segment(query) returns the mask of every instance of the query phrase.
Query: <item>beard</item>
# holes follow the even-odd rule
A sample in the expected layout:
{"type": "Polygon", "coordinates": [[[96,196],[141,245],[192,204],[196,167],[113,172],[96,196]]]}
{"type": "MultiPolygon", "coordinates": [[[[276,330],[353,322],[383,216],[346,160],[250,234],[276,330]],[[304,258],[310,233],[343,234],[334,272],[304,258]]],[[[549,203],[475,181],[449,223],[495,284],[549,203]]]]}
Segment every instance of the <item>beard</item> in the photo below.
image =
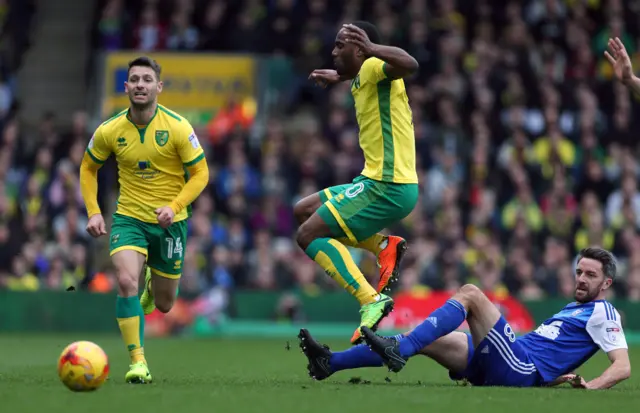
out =
{"type": "Polygon", "coordinates": [[[592,301],[596,299],[600,293],[601,290],[604,284],[604,280],[603,282],[596,286],[588,290],[588,286],[586,291],[582,290],[578,290],[577,286],[574,294],[574,298],[577,302],[582,303],[587,303],[592,301]]]}
{"type": "Polygon", "coordinates": [[[147,101],[143,103],[134,101],[134,95],[129,94],[130,105],[137,110],[143,111],[144,110],[149,108],[153,105],[154,101],[154,97],[149,94],[147,94],[147,101]]]}

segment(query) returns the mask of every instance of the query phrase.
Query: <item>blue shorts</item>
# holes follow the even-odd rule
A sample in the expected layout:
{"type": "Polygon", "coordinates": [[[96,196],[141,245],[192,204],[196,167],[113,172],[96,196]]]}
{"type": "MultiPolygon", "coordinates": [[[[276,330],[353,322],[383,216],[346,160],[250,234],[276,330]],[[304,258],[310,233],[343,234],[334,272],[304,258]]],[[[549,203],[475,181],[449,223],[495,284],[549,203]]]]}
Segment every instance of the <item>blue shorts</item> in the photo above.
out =
{"type": "Polygon", "coordinates": [[[475,349],[471,335],[467,334],[469,342],[469,352],[467,369],[461,373],[450,372],[450,377],[454,380],[466,379],[472,384],[478,386],[532,387],[543,385],[543,380],[526,351],[521,345],[511,327],[502,316],[475,349]]]}

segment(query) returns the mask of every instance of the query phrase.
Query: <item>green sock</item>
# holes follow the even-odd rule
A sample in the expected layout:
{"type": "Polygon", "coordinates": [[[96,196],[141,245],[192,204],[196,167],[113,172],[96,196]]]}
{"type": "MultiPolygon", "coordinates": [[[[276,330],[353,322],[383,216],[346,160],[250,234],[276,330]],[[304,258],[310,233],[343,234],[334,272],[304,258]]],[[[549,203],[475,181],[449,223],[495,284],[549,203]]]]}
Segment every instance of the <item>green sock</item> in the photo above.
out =
{"type": "Polygon", "coordinates": [[[130,355],[132,363],[136,363],[141,361],[145,362],[144,351],[144,323],[145,319],[141,305],[137,296],[125,297],[118,296],[116,300],[116,314],[117,320],[121,333],[130,355]]]}
{"type": "Polygon", "coordinates": [[[353,260],[349,252],[345,246],[336,240],[331,238],[317,238],[307,248],[305,252],[308,256],[319,264],[331,278],[335,280],[346,290],[358,300],[361,305],[367,304],[376,301],[378,295],[376,291],[368,282],[353,260]]]}

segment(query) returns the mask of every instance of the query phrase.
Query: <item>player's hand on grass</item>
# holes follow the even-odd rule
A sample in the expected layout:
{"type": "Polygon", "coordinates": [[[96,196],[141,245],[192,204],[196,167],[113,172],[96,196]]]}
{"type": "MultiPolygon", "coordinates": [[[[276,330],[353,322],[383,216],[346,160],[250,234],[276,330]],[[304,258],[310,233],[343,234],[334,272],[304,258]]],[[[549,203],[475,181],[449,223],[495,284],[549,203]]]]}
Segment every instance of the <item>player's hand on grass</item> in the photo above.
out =
{"type": "Polygon", "coordinates": [[[557,385],[561,384],[568,383],[574,388],[580,388],[587,389],[588,387],[587,382],[580,375],[572,374],[566,374],[561,376],[556,380],[554,384],[557,385]]]}
{"type": "Polygon", "coordinates": [[[103,216],[100,214],[93,214],[89,219],[87,225],[86,230],[92,237],[97,238],[103,235],[107,235],[106,227],[103,216]]]}
{"type": "Polygon", "coordinates": [[[608,39],[608,49],[610,50],[604,52],[605,56],[613,68],[616,78],[623,83],[632,80],[633,74],[631,60],[627,52],[625,47],[620,39],[617,37],[614,39],[608,39]]]}
{"type": "Polygon", "coordinates": [[[168,206],[167,206],[156,209],[155,211],[159,225],[163,228],[167,228],[173,223],[173,219],[175,215],[174,211],[168,206]]]}
{"type": "Polygon", "coordinates": [[[371,57],[375,44],[370,41],[366,32],[362,29],[354,25],[350,24],[342,25],[346,32],[346,42],[351,43],[358,47],[366,57],[371,57]]]}
{"type": "Polygon", "coordinates": [[[573,388],[577,388],[588,389],[588,384],[585,379],[580,376],[581,375],[576,375],[574,379],[570,382],[573,388]]]}
{"type": "Polygon", "coordinates": [[[340,75],[338,74],[336,70],[330,69],[315,69],[310,75],[308,79],[313,81],[319,86],[325,88],[329,85],[337,83],[341,81],[340,75]]]}

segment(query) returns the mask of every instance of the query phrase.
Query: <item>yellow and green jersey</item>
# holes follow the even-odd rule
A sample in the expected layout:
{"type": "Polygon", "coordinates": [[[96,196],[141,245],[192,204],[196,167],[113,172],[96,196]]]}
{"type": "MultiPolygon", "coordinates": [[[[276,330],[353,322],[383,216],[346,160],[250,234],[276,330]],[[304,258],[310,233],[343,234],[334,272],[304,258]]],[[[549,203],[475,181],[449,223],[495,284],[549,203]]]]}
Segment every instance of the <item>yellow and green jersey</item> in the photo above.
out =
{"type": "Polygon", "coordinates": [[[403,79],[389,79],[385,72],[385,62],[377,58],[372,58],[365,60],[358,74],[351,84],[351,91],[355,101],[356,116],[359,127],[359,142],[365,156],[365,165],[362,175],[377,181],[397,183],[418,183],[416,168],[415,140],[412,116],[403,79]]]}
{"type": "MultiPolygon", "coordinates": [[[[116,213],[151,223],[157,223],[155,209],[169,205],[181,191],[186,182],[185,167],[194,165],[204,159],[204,152],[192,127],[187,120],[159,104],[154,115],[147,126],[135,125],[130,119],[127,109],[100,125],[95,132],[87,148],[87,153],[94,162],[102,165],[113,152],[117,163],[120,191],[116,213]]],[[[188,218],[188,211],[186,207],[175,216],[174,223],[188,218]]]]}

